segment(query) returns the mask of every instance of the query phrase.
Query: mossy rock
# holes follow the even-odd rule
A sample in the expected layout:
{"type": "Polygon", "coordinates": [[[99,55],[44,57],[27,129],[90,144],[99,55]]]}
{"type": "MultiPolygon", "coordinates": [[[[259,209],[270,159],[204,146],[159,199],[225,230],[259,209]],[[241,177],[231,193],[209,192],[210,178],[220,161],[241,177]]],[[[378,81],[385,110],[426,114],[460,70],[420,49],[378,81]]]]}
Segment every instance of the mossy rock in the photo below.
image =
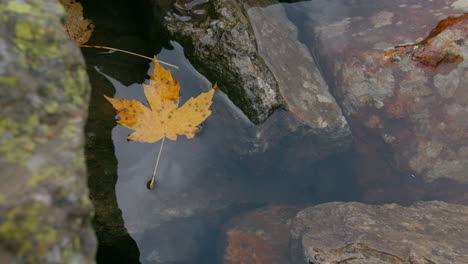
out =
{"type": "Polygon", "coordinates": [[[0,263],[94,263],[96,243],[94,233],[91,228],[92,208],[88,198],[83,150],[84,141],[83,128],[86,119],[87,105],[90,88],[83,61],[78,47],[68,39],[62,24],[65,14],[59,2],[55,0],[29,0],[18,2],[6,0],[0,0],[0,31],[3,37],[0,41],[0,129],[0,164],[2,168],[0,194],[0,263]]]}

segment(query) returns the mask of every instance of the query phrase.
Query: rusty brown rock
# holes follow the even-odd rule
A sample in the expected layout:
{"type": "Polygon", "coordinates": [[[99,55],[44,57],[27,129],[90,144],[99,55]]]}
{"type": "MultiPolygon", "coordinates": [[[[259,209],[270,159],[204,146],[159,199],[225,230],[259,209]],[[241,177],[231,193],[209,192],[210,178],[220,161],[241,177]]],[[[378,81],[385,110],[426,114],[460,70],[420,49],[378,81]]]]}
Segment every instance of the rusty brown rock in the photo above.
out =
{"type": "Polygon", "coordinates": [[[223,240],[225,244],[223,260],[225,264],[285,264],[289,263],[289,231],[287,223],[289,219],[293,218],[300,209],[293,207],[276,205],[261,208],[249,213],[237,217],[233,219],[227,224],[223,240]]]}
{"type": "MultiPolygon", "coordinates": [[[[334,84],[334,95],[343,108],[355,136],[357,148],[366,148],[373,144],[382,144],[384,153],[375,152],[370,155],[380,155],[394,172],[410,179],[421,180],[426,184],[446,179],[459,184],[468,184],[468,92],[465,88],[468,83],[468,64],[465,59],[468,54],[467,15],[461,15],[468,7],[455,0],[426,2],[413,0],[409,1],[382,2],[366,1],[346,6],[337,4],[339,1],[323,1],[303,2],[298,8],[310,18],[305,24],[310,25],[306,41],[318,58],[322,69],[329,78],[326,82],[334,84]],[[314,13],[319,8],[327,17],[314,13]],[[364,4],[372,2],[372,7],[364,8],[364,4]]],[[[380,175],[369,175],[364,178],[378,178],[380,175]]]]}

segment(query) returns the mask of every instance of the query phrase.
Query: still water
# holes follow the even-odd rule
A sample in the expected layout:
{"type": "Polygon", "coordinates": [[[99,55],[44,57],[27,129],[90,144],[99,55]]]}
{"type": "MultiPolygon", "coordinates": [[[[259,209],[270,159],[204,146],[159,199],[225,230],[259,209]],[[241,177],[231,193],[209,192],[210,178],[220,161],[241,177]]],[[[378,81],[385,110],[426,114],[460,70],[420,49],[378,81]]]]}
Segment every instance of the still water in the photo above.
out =
{"type": "MultiPolygon", "coordinates": [[[[220,89],[215,94],[212,107],[214,112],[203,124],[201,132],[189,140],[182,136],[176,141],[166,140],[159,165],[155,189],[147,190],[146,184],[150,178],[161,142],[151,143],[130,142],[125,139],[132,131],[116,124],[114,111],[109,103],[103,99],[102,94],[117,98],[136,99],[146,104],[142,84],[152,70],[152,63],[138,58],[130,58],[126,55],[96,50],[84,50],[93,91],[87,128],[87,154],[91,195],[96,211],[95,228],[98,234],[100,246],[98,254],[98,263],[219,263],[221,247],[219,240],[224,224],[234,216],[270,204],[283,204],[301,207],[331,201],[364,201],[372,203],[393,202],[408,203],[417,199],[431,199],[422,190],[425,186],[421,179],[389,162],[389,150],[369,139],[369,144],[356,144],[349,150],[316,162],[307,158],[308,152],[301,147],[301,142],[285,128],[292,117],[286,110],[278,109],[265,124],[257,126],[250,122],[220,89]],[[411,190],[419,190],[418,195],[407,195],[411,190]],[[381,175],[375,182],[369,179],[381,175]],[[379,190],[368,195],[369,190],[379,190]]],[[[422,7],[377,4],[372,1],[342,1],[334,0],[283,4],[290,20],[299,28],[299,39],[308,46],[316,59],[323,61],[333,61],[348,49],[381,49],[419,41],[437,22],[436,18],[424,28],[409,25],[411,17],[398,13],[403,8],[414,8],[416,15],[422,7]],[[385,26],[387,19],[399,21],[408,26],[398,34],[391,34],[385,26]],[[380,13],[370,31],[366,29],[365,17],[380,13]],[[320,39],[312,37],[318,33],[324,32],[320,39]],[[337,33],[354,25],[355,29],[337,33]],[[392,37],[377,37],[376,33],[392,37]]],[[[152,43],[141,27],[144,22],[120,3],[103,16],[98,4],[89,3],[89,15],[95,22],[97,31],[89,44],[105,45],[139,52],[179,66],[178,70],[170,70],[181,84],[180,105],[191,97],[210,90],[212,84],[194,68],[184,55],[184,50],[178,43],[162,39],[157,43],[152,43]]],[[[333,89],[334,78],[330,74],[331,62],[319,65],[333,89]]],[[[454,191],[464,192],[467,186],[457,187],[447,184],[454,191]]],[[[443,198],[446,191],[442,190],[440,195],[433,197],[443,198]]],[[[428,8],[439,1],[428,1],[428,8]]],[[[440,191],[430,184],[430,191],[440,191]]]]}

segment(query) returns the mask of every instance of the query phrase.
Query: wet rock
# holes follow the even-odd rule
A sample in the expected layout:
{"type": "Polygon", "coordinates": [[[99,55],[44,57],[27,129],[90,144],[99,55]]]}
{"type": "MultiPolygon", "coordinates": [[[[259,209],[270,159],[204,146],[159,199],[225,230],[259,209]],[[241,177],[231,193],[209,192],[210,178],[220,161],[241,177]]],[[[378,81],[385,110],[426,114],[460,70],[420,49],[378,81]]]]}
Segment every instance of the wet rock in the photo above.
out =
{"type": "MultiPolygon", "coordinates": [[[[316,150],[301,148],[299,159],[287,136],[283,136],[284,141],[270,143],[280,147],[287,144],[288,148],[266,154],[254,148],[256,127],[251,124],[223,93],[216,92],[213,105],[214,114],[204,122],[204,129],[195,138],[188,140],[181,138],[176,142],[166,141],[156,177],[156,187],[152,190],[146,190],[146,184],[154,168],[155,155],[159,152],[160,142],[149,144],[125,141],[130,131],[119,125],[112,130],[115,147],[115,155],[119,162],[116,190],[118,206],[122,210],[125,226],[138,245],[141,255],[140,259],[152,263],[213,263],[205,259],[213,255],[221,224],[243,211],[261,206],[270,202],[281,204],[303,203],[312,200],[328,199],[347,193],[348,185],[343,189],[336,190],[335,180],[346,178],[340,170],[325,172],[316,167],[311,157],[316,150]],[[300,158],[304,162],[299,166],[293,166],[299,164],[300,158]]],[[[173,72],[181,84],[190,83],[190,88],[184,89],[182,101],[210,88],[211,84],[193,68],[183,55],[183,49],[174,43],[175,50],[164,50],[158,55],[161,60],[170,60],[185,70],[173,72]]],[[[130,87],[119,84],[117,80],[106,76],[116,89],[115,97],[132,98],[144,101],[144,94],[136,84],[130,87]]],[[[108,217],[112,219],[112,215],[108,214],[101,218],[103,222],[115,223],[111,221],[104,221],[108,217]]],[[[94,163],[102,167],[103,162],[98,160],[94,163]]],[[[337,162],[336,158],[329,162],[337,162]]]]}
{"type": "Polygon", "coordinates": [[[0,32],[4,37],[0,39],[0,112],[0,165],[2,169],[0,191],[0,263],[94,263],[96,244],[94,233],[91,228],[92,207],[88,195],[83,150],[83,127],[86,116],[89,85],[82,58],[78,48],[68,38],[61,23],[64,19],[64,10],[57,1],[0,1],[0,32]]]}
{"type": "Polygon", "coordinates": [[[221,89],[225,85],[228,96],[236,104],[253,120],[257,122],[265,120],[274,108],[282,103],[292,115],[280,126],[289,128],[278,134],[275,125],[263,125],[258,132],[258,147],[264,151],[286,136],[295,135],[297,139],[304,141],[302,145],[306,158],[312,162],[322,158],[334,152],[346,151],[352,139],[349,127],[339,107],[330,93],[327,86],[308,49],[298,39],[298,30],[288,19],[282,5],[274,1],[212,1],[196,5],[190,2],[184,5],[179,2],[172,8],[162,7],[166,15],[164,23],[171,35],[185,47],[185,53],[204,75],[220,82],[221,89]],[[274,93],[279,100],[274,102],[264,95],[274,93]],[[254,107],[253,112],[245,107],[254,107]],[[270,92],[265,90],[267,86],[271,88],[270,92]],[[197,14],[197,10],[206,12],[197,14]]]}
{"type": "Polygon", "coordinates": [[[299,210],[298,208],[287,206],[273,205],[267,207],[261,208],[246,214],[234,218],[226,225],[222,240],[224,244],[223,259],[223,263],[230,264],[239,264],[243,263],[258,264],[264,263],[279,264],[285,264],[289,263],[289,235],[288,220],[294,217],[299,210]]]}
{"type": "Polygon", "coordinates": [[[177,2],[173,8],[158,4],[164,15],[163,23],[171,36],[185,47],[187,55],[203,74],[209,78],[218,81],[231,100],[243,110],[251,120],[257,123],[264,121],[274,109],[283,104],[302,122],[312,128],[317,133],[327,134],[338,139],[349,139],[350,131],[340,109],[331,95],[312,57],[307,49],[297,38],[297,28],[288,20],[282,6],[273,0],[259,1],[222,1],[218,0],[197,4],[190,2],[183,4],[177,2]]]}
{"type": "Polygon", "coordinates": [[[407,207],[391,204],[379,206],[356,203],[330,203],[308,208],[298,213],[292,222],[291,232],[293,241],[291,249],[293,254],[294,263],[305,263],[324,264],[353,263],[368,264],[383,263],[394,264],[447,263],[458,264],[467,263],[468,237],[466,226],[468,222],[468,207],[435,201],[433,202],[419,202],[412,206],[407,207]]]}
{"type": "Polygon", "coordinates": [[[463,88],[466,82],[467,68],[466,56],[468,48],[466,26],[466,15],[455,16],[465,10],[459,1],[435,2],[421,4],[420,1],[399,1],[399,5],[380,2],[363,9],[364,3],[347,6],[339,6],[337,1],[316,1],[302,4],[301,8],[308,11],[324,8],[323,12],[331,15],[326,18],[312,11],[306,23],[315,36],[305,40],[319,57],[319,63],[326,73],[328,83],[333,84],[335,97],[343,107],[355,135],[359,139],[357,145],[369,143],[373,139],[375,144],[384,143],[387,148],[387,160],[397,171],[409,177],[421,178],[426,182],[431,182],[445,178],[461,184],[468,184],[468,144],[467,140],[468,124],[466,117],[468,113],[467,94],[463,88]],[[427,36],[428,28],[435,27],[427,36]]]}
{"type": "Polygon", "coordinates": [[[282,5],[277,4],[266,7],[251,7],[247,12],[254,32],[259,54],[268,66],[278,83],[279,90],[286,103],[288,110],[302,123],[308,126],[313,134],[326,139],[328,143],[333,140],[350,142],[351,132],[341,110],[330,93],[326,84],[307,47],[298,40],[298,28],[289,21],[282,5]]]}
{"type": "Polygon", "coordinates": [[[177,1],[174,5],[161,3],[154,1],[156,13],[164,13],[162,20],[171,38],[179,42],[184,46],[186,54],[201,73],[214,82],[218,82],[219,86],[229,97],[252,121],[259,123],[265,120],[281,103],[281,99],[278,93],[278,85],[273,75],[259,55],[257,49],[254,34],[251,29],[246,10],[252,6],[264,5],[277,2],[268,0],[262,1],[246,1],[216,0],[214,1],[203,1],[198,5],[192,1],[177,1]]]}
{"type": "MultiPolygon", "coordinates": [[[[342,152],[347,150],[351,142],[351,132],[347,122],[344,117],[340,108],[330,93],[324,80],[307,47],[298,40],[298,28],[289,21],[282,5],[277,4],[264,7],[252,7],[247,12],[254,31],[259,54],[268,66],[278,83],[279,90],[289,111],[287,114],[282,113],[272,117],[259,127],[257,134],[259,146],[265,153],[267,149],[279,152],[289,152],[288,144],[282,144],[280,149],[272,147],[283,141],[285,136],[295,139],[289,144],[293,149],[295,160],[302,162],[306,160],[314,161],[322,158],[334,152],[342,152]],[[276,117],[281,114],[286,118],[280,119],[276,117]]],[[[290,164],[300,166],[300,164],[290,164]]]]}

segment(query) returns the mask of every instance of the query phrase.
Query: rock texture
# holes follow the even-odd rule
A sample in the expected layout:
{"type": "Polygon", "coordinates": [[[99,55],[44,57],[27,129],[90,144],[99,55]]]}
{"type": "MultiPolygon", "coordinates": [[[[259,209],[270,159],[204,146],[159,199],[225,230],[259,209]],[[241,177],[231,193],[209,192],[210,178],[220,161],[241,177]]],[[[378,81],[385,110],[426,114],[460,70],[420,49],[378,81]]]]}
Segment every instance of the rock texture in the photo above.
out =
{"type": "Polygon", "coordinates": [[[378,264],[427,264],[438,263],[457,264],[468,263],[468,207],[436,201],[432,202],[419,202],[412,206],[406,207],[390,204],[380,206],[357,203],[328,203],[308,208],[298,213],[292,223],[291,232],[293,241],[292,248],[294,263],[333,264],[378,264]]]}
{"type": "Polygon", "coordinates": [[[228,264],[241,264],[245,263],[254,264],[284,264],[289,263],[289,231],[287,223],[289,219],[293,218],[300,209],[288,206],[273,205],[255,210],[251,212],[234,218],[226,225],[222,240],[225,245],[223,255],[223,263],[228,264]]]}
{"type": "Polygon", "coordinates": [[[218,82],[219,86],[229,97],[252,121],[259,123],[265,120],[281,103],[281,98],[278,94],[278,85],[273,75],[257,52],[255,37],[251,29],[246,10],[253,5],[264,5],[277,1],[248,1],[214,0],[197,5],[190,1],[178,1],[172,5],[172,1],[168,4],[158,1],[153,1],[157,13],[164,13],[162,20],[165,28],[169,33],[170,37],[181,43],[184,47],[186,54],[201,73],[214,82],[218,82]]]}
{"type": "Polygon", "coordinates": [[[349,6],[340,5],[341,1],[319,1],[307,2],[297,6],[302,14],[308,17],[305,23],[308,29],[306,41],[318,56],[321,65],[328,77],[328,83],[332,85],[337,99],[342,106],[356,137],[361,139],[357,145],[374,144],[383,143],[391,154],[388,158],[393,167],[409,176],[423,179],[426,183],[445,178],[463,184],[468,184],[468,122],[466,118],[468,111],[466,86],[468,73],[466,57],[468,53],[468,47],[466,26],[468,23],[466,15],[456,15],[466,11],[466,7],[458,0],[430,2],[410,1],[398,1],[394,3],[367,1],[349,6]],[[312,10],[323,10],[324,17],[312,10]],[[373,7],[363,8],[367,2],[373,7]],[[428,34],[430,28],[434,29],[428,34]]]}
{"type": "MultiPolygon", "coordinates": [[[[184,46],[185,53],[199,71],[209,78],[218,81],[231,100],[246,113],[251,120],[258,123],[264,121],[275,108],[281,105],[288,109],[291,116],[282,121],[281,127],[287,128],[280,132],[269,124],[262,124],[257,134],[259,149],[266,151],[270,146],[288,136],[301,140],[305,155],[309,161],[315,161],[333,153],[347,150],[352,138],[350,129],[338,105],[330,93],[328,88],[307,47],[298,40],[298,28],[289,21],[282,5],[273,0],[255,1],[222,1],[218,0],[195,4],[191,2],[177,1],[173,6],[170,0],[168,4],[158,3],[156,9],[164,14],[163,23],[170,36],[184,46]]],[[[270,123],[278,123],[278,119],[270,123]]]]}
{"type": "MultiPolygon", "coordinates": [[[[272,141],[267,154],[255,147],[257,130],[222,93],[216,93],[213,107],[215,112],[205,123],[201,134],[192,140],[184,139],[169,143],[158,169],[157,184],[154,190],[148,191],[145,187],[154,165],[154,158],[158,151],[160,142],[150,145],[126,141],[129,131],[119,125],[113,129],[114,149],[94,149],[93,153],[107,153],[106,157],[113,157],[114,152],[118,160],[118,180],[116,186],[118,206],[122,211],[126,228],[139,246],[141,260],[153,263],[212,263],[206,257],[212,256],[221,225],[234,214],[272,202],[283,204],[301,203],[311,200],[323,200],[342,191],[335,188],[336,179],[348,178],[340,170],[323,172],[322,168],[315,166],[314,153],[321,151],[305,147],[314,143],[309,134],[299,138],[284,136],[285,140],[276,142],[272,141]],[[299,149],[293,144],[301,144],[299,149]]],[[[184,91],[182,101],[211,87],[210,83],[192,67],[184,57],[182,48],[174,43],[174,50],[163,50],[158,57],[165,62],[169,59],[185,70],[173,72],[182,84],[190,83],[190,88],[184,91]]],[[[112,193],[112,164],[100,160],[98,156],[89,164],[103,174],[100,178],[96,177],[93,181],[99,187],[93,191],[97,198],[112,193]]],[[[117,202],[106,198],[103,203],[96,206],[99,223],[105,223],[103,232],[117,230],[119,213],[111,210],[117,202]]],[[[107,76],[116,89],[115,97],[145,100],[143,92],[135,94],[138,84],[128,87],[107,76]]],[[[94,111],[111,119],[114,113],[110,105],[96,102],[94,111]]],[[[91,140],[102,143],[109,130],[100,132],[91,140]]],[[[99,129],[113,126],[95,117],[94,121],[99,129]]],[[[96,93],[112,94],[111,87],[96,93]]],[[[115,242],[109,234],[105,242],[115,242]]],[[[287,111],[277,111],[283,114],[287,111]]]]}
{"type": "Polygon", "coordinates": [[[191,1],[178,1],[172,5],[171,1],[167,4],[155,3],[156,9],[165,16],[160,19],[171,37],[183,45],[188,56],[200,72],[210,79],[218,81],[231,100],[244,111],[250,119],[257,123],[263,122],[275,108],[284,104],[299,120],[317,130],[323,131],[327,129],[338,137],[349,136],[349,129],[340,109],[331,95],[312,57],[307,49],[297,38],[297,28],[288,20],[282,6],[275,0],[228,1],[217,0],[195,4],[191,1]]]}
{"type": "Polygon", "coordinates": [[[0,5],[0,31],[2,36],[0,43],[0,165],[2,169],[0,191],[0,263],[94,263],[96,243],[91,226],[92,207],[87,193],[83,148],[83,135],[82,130],[86,116],[89,85],[82,58],[78,48],[68,38],[61,23],[65,14],[58,1],[47,0],[7,1],[1,0],[0,5]]]}
{"type": "Polygon", "coordinates": [[[248,9],[247,13],[254,32],[259,54],[272,72],[278,83],[279,90],[289,111],[302,123],[310,127],[311,133],[323,138],[328,142],[332,139],[343,141],[350,140],[351,132],[341,110],[330,93],[328,88],[307,47],[299,41],[297,27],[289,21],[282,5],[277,4],[264,7],[255,7],[248,9]]]}

